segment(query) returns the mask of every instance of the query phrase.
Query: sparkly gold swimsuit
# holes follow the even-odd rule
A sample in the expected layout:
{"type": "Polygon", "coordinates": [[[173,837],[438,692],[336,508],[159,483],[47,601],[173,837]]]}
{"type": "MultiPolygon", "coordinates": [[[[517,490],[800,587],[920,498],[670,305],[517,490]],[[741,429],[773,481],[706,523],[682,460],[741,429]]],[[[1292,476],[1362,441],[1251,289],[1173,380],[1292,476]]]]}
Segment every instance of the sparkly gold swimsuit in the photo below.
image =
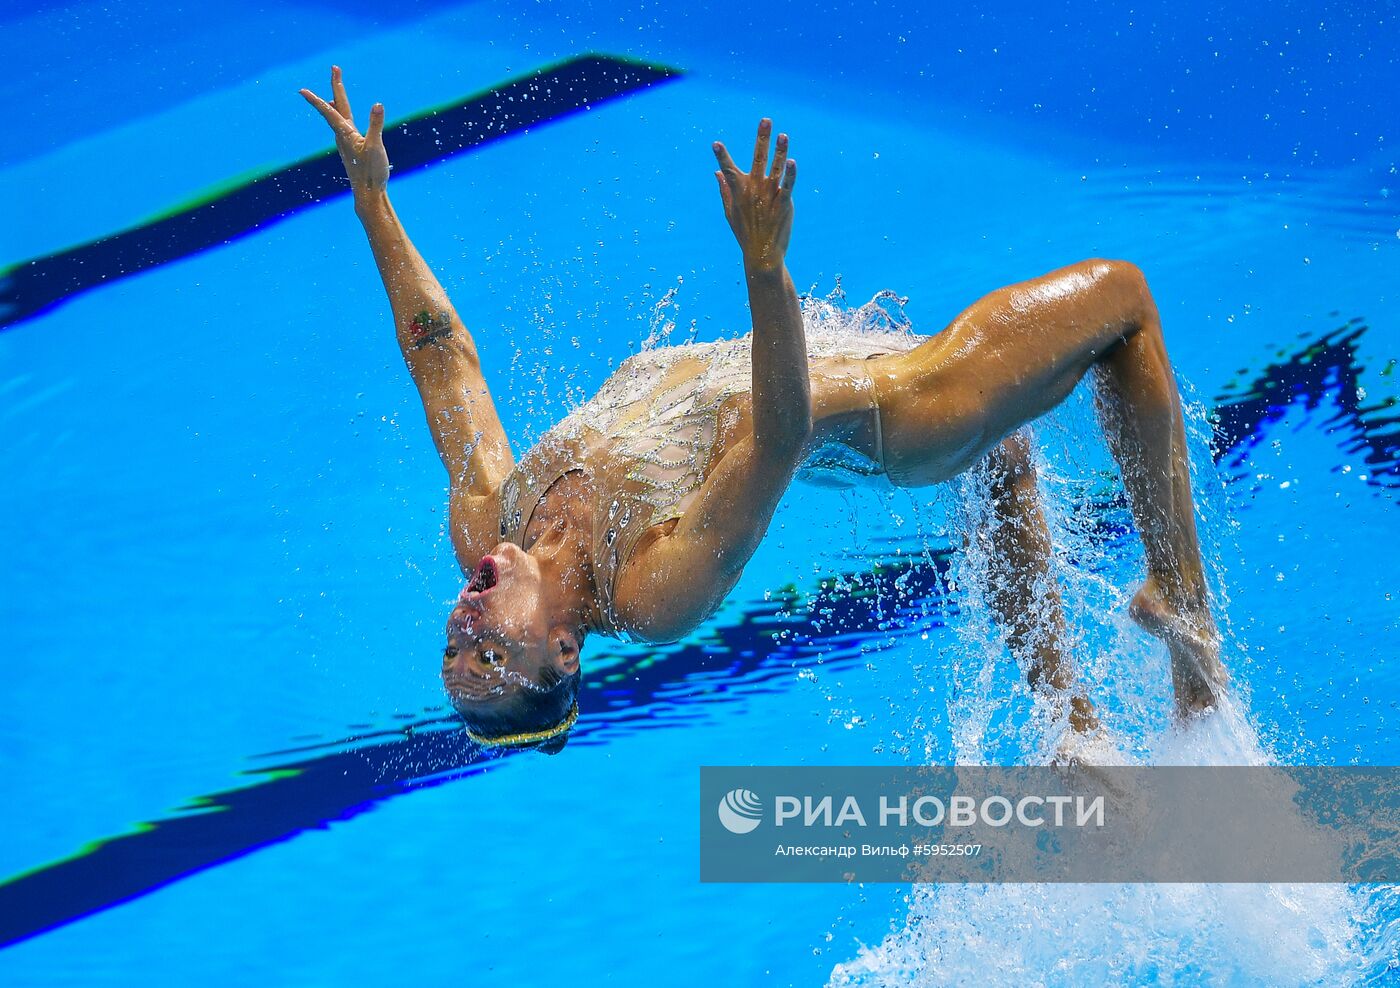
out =
{"type": "MultiPolygon", "coordinates": [[[[658,348],[631,356],[606,380],[596,395],[557,424],[520,460],[501,487],[501,538],[521,545],[533,511],[550,487],[564,474],[578,470],[590,475],[596,491],[591,546],[604,633],[626,638],[613,608],[616,574],[646,530],[684,514],[713,465],[717,439],[739,413],[727,399],[751,390],[750,338],[658,348]]],[[[922,338],[896,333],[846,334],[827,340],[808,338],[811,357],[840,356],[862,358],[911,350],[922,338]]],[[[819,481],[844,476],[852,479],[883,474],[883,466],[841,443],[828,443],[809,454],[800,478],[819,481]]],[[[871,407],[878,413],[871,386],[871,407]]]]}

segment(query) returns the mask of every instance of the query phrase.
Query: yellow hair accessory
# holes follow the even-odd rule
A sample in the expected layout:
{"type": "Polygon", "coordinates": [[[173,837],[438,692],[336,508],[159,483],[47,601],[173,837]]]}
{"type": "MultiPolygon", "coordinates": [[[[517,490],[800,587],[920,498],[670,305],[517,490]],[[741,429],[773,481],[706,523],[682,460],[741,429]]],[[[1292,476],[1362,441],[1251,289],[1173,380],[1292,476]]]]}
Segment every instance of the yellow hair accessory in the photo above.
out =
{"type": "Polygon", "coordinates": [[[575,700],[566,716],[556,725],[543,729],[493,737],[489,737],[478,734],[469,728],[464,728],[468,737],[479,745],[487,747],[516,747],[536,744],[554,739],[570,731],[576,723],[579,712],[577,700],[575,700]]]}

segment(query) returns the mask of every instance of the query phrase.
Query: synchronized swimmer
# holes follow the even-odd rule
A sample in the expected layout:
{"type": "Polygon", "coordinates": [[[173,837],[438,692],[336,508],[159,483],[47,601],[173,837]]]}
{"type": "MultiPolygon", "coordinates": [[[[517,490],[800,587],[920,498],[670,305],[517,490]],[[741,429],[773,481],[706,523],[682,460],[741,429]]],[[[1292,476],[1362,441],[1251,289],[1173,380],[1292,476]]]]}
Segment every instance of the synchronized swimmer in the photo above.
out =
{"type": "Polygon", "coordinates": [[[974,303],[936,335],[897,343],[856,340],[810,353],[796,291],[785,265],[797,172],[786,137],[761,120],[749,169],[738,168],[723,144],[714,143],[720,200],[743,257],[753,332],[742,340],[661,348],[626,360],[588,403],[561,421],[517,461],[490,394],[474,341],[389,204],[383,104],[374,105],[366,133],[357,130],[339,68],[332,68],[332,103],[301,90],[332,128],[393,313],[398,339],[450,480],[450,537],[467,582],[448,618],[441,680],[472,738],[482,744],[559,750],[577,720],[582,646],[590,633],[664,643],[687,635],[717,609],[763,538],[780,498],[799,471],[815,462],[841,463],[852,481],[876,473],[903,487],[934,486],[980,464],[991,478],[992,510],[982,537],[989,547],[988,597],[1008,643],[1035,689],[1056,703],[1079,735],[1095,730],[1095,711],[1064,651],[1065,617],[1047,563],[1050,543],[1023,426],[1059,405],[1090,371],[1101,421],[1145,549],[1147,576],[1130,605],[1133,619],[1168,645],[1178,715],[1185,717],[1213,706],[1225,681],[1198,543],[1180,402],[1154,302],[1140,269],[1123,261],[1087,260],[994,292],[974,303]]]}

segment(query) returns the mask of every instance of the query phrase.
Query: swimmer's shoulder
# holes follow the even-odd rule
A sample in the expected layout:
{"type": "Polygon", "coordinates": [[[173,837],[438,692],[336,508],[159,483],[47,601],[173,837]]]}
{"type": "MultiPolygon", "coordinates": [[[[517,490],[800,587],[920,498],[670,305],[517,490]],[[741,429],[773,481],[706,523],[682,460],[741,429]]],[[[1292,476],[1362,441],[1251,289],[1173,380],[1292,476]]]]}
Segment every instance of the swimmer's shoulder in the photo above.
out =
{"type": "Polygon", "coordinates": [[[674,533],[680,519],[673,517],[648,528],[618,569],[613,587],[615,612],[628,636],[655,645],[679,640],[692,632],[717,611],[742,574],[736,572],[722,581],[708,582],[699,578],[674,578],[676,572],[688,569],[674,565],[678,559],[674,533]],[[661,574],[668,574],[671,578],[657,580],[661,574]]]}

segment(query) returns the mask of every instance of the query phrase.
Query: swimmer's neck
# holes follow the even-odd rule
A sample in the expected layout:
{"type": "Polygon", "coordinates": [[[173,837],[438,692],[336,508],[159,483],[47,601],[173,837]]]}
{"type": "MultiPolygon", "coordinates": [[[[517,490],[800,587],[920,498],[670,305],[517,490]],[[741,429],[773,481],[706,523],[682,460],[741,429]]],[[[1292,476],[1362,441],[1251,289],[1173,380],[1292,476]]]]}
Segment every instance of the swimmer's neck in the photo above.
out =
{"type": "Polygon", "coordinates": [[[560,506],[563,510],[537,511],[526,535],[524,548],[538,563],[543,579],[559,590],[567,619],[587,630],[596,630],[602,627],[602,618],[585,527],[577,524],[568,507],[560,506]]]}

